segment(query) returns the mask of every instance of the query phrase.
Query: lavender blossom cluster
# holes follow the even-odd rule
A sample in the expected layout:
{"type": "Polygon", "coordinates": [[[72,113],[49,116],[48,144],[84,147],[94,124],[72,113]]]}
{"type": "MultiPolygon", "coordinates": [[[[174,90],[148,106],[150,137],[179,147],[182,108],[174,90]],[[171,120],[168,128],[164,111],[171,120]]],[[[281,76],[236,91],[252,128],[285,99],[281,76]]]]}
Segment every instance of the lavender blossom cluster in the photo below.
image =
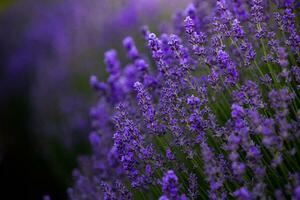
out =
{"type": "Polygon", "coordinates": [[[237,199],[241,200],[268,199],[300,199],[300,64],[299,11],[298,3],[291,0],[274,1],[262,0],[238,0],[234,1],[224,0],[212,1],[195,0],[184,10],[173,15],[174,28],[172,32],[167,32],[157,35],[144,26],[141,31],[151,55],[151,59],[139,51],[132,37],[127,37],[122,41],[130,62],[122,68],[116,50],[110,50],[105,53],[105,62],[108,78],[104,83],[95,76],[91,76],[90,83],[99,96],[98,104],[91,109],[92,125],[94,131],[90,134],[90,142],[93,148],[92,157],[81,159],[81,169],[74,171],[75,184],[68,191],[70,199],[103,199],[107,200],[144,199],[176,200],[195,199],[237,199]]]}

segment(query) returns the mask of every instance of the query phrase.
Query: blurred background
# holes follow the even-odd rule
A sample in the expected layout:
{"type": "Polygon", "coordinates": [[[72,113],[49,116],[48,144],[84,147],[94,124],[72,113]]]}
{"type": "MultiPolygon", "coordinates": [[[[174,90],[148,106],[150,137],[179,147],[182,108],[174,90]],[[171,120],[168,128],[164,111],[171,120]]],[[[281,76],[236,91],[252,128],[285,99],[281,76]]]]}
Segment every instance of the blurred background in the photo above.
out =
{"type": "Polygon", "coordinates": [[[43,199],[43,196],[48,194],[54,199],[67,199],[66,190],[72,183],[71,172],[76,167],[78,155],[89,154],[90,148],[87,137],[90,129],[89,114],[89,108],[96,102],[96,97],[89,85],[89,76],[96,73],[99,77],[106,78],[105,68],[102,61],[104,51],[113,48],[118,50],[120,59],[126,64],[125,51],[122,47],[122,39],[128,35],[133,36],[140,50],[144,49],[145,43],[140,32],[141,25],[147,24],[154,32],[166,31],[170,28],[165,21],[171,22],[173,13],[178,9],[182,9],[188,1],[179,0],[50,0],[0,0],[0,7],[0,169],[0,199],[43,199]]]}

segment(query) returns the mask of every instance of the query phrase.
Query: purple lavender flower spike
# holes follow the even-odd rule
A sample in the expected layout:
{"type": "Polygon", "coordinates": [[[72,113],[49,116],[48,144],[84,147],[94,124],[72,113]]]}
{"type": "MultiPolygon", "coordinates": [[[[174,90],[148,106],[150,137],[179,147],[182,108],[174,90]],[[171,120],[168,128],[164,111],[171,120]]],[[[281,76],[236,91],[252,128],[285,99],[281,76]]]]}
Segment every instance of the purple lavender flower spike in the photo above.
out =
{"type": "Polygon", "coordinates": [[[242,106],[249,106],[254,109],[259,109],[264,107],[264,103],[263,102],[261,93],[260,93],[258,85],[255,82],[251,81],[247,81],[246,84],[243,85],[239,91],[234,91],[233,93],[233,97],[236,103],[237,103],[242,106]]]}
{"type": "Polygon", "coordinates": [[[197,107],[200,103],[200,99],[199,98],[194,96],[193,94],[192,96],[188,97],[187,100],[187,104],[193,107],[197,107]]]}
{"type": "Polygon", "coordinates": [[[185,23],[185,29],[187,34],[192,34],[195,30],[195,23],[193,19],[189,16],[188,15],[184,21],[185,23]]]}
{"type": "Polygon", "coordinates": [[[135,61],[135,65],[139,71],[143,72],[147,72],[148,68],[149,68],[149,64],[143,59],[138,59],[135,61]]]}
{"type": "Polygon", "coordinates": [[[177,195],[178,189],[177,187],[178,183],[178,179],[174,172],[171,170],[170,170],[164,175],[162,185],[163,192],[164,194],[172,199],[176,198],[178,194],[177,195]]]}
{"type": "Polygon", "coordinates": [[[195,22],[190,16],[187,16],[184,22],[185,22],[185,30],[186,32],[189,36],[189,42],[191,43],[194,53],[199,56],[203,56],[206,54],[206,50],[205,49],[204,44],[206,41],[206,35],[202,32],[198,32],[196,31],[195,22]]]}
{"type": "Polygon", "coordinates": [[[300,199],[300,186],[297,186],[294,191],[293,199],[297,200],[300,199]]]}
{"type": "Polygon", "coordinates": [[[147,126],[148,128],[153,130],[157,129],[157,124],[155,120],[155,110],[152,104],[150,95],[147,92],[144,87],[142,83],[138,82],[134,82],[134,87],[137,92],[137,100],[140,107],[143,115],[145,118],[147,122],[147,126]]]}
{"type": "Polygon", "coordinates": [[[126,37],[123,41],[123,45],[127,51],[128,53],[128,57],[134,60],[138,58],[139,58],[139,53],[132,38],[130,37],[126,37]]]}
{"type": "Polygon", "coordinates": [[[217,55],[217,59],[220,69],[224,71],[223,72],[225,77],[225,82],[230,85],[231,85],[235,84],[238,80],[239,75],[236,69],[236,67],[230,58],[229,54],[226,52],[222,50],[218,50],[217,55]]]}
{"type": "Polygon", "coordinates": [[[300,84],[300,67],[296,66],[293,66],[292,69],[292,73],[297,83],[300,84]]]}
{"type": "Polygon", "coordinates": [[[202,156],[204,163],[204,172],[206,177],[206,181],[208,182],[210,187],[209,194],[210,199],[217,199],[222,198],[223,194],[224,196],[223,189],[223,184],[225,180],[225,164],[222,156],[218,157],[213,152],[212,148],[207,145],[206,141],[203,141],[200,146],[201,146],[202,156]]]}
{"type": "Polygon", "coordinates": [[[169,39],[168,44],[170,46],[171,50],[173,53],[175,58],[179,60],[180,66],[179,71],[179,76],[185,76],[187,70],[190,70],[190,68],[188,64],[189,56],[187,50],[182,44],[182,42],[180,38],[176,35],[172,34],[169,39]]]}
{"type": "Polygon", "coordinates": [[[191,199],[196,199],[199,195],[198,186],[197,177],[196,175],[192,173],[193,174],[190,174],[189,178],[189,182],[188,197],[191,199]]]}
{"type": "Polygon", "coordinates": [[[161,183],[163,192],[163,196],[159,198],[161,199],[178,200],[183,200],[188,199],[184,196],[186,195],[179,195],[178,192],[178,179],[174,172],[175,171],[169,170],[164,175],[161,183]]]}
{"type": "Polygon", "coordinates": [[[171,161],[175,159],[175,157],[170,148],[169,147],[166,151],[166,155],[167,159],[171,161]]]}
{"type": "Polygon", "coordinates": [[[254,22],[256,23],[260,23],[263,22],[264,18],[263,5],[263,0],[252,0],[251,14],[254,22]]]}
{"type": "Polygon", "coordinates": [[[232,25],[232,29],[234,33],[234,36],[236,40],[242,38],[244,38],[245,34],[245,33],[241,26],[240,27],[240,22],[236,19],[234,19],[232,25]]]}
{"type": "Polygon", "coordinates": [[[106,65],[106,69],[109,74],[114,75],[119,74],[120,72],[120,63],[117,57],[117,52],[114,50],[110,50],[105,53],[105,58],[104,60],[106,65]]]}
{"type": "Polygon", "coordinates": [[[251,194],[247,189],[248,188],[243,187],[237,190],[233,193],[235,197],[237,197],[238,200],[250,200],[252,199],[252,195],[251,194]]]}
{"type": "Polygon", "coordinates": [[[104,191],[104,198],[102,199],[107,200],[117,200],[116,194],[114,193],[110,185],[104,182],[101,183],[101,184],[104,191]]]}
{"type": "Polygon", "coordinates": [[[174,13],[172,17],[173,24],[174,28],[175,34],[182,35],[180,34],[184,31],[183,18],[184,20],[184,15],[182,11],[178,11],[174,13]]]}
{"type": "Polygon", "coordinates": [[[287,67],[288,63],[287,57],[288,55],[286,52],[285,48],[281,47],[279,47],[278,50],[278,62],[280,66],[284,68],[287,67]]]}

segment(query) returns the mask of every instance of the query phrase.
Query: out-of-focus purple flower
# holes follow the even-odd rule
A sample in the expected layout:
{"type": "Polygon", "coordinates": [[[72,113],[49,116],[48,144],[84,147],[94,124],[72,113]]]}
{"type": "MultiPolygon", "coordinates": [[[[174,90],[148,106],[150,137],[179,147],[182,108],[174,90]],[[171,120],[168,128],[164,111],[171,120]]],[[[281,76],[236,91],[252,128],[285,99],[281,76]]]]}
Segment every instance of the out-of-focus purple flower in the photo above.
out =
{"type": "Polygon", "coordinates": [[[264,104],[263,103],[262,97],[258,87],[253,81],[247,81],[247,83],[243,85],[239,91],[234,91],[233,93],[233,97],[235,101],[236,102],[240,105],[245,106],[249,106],[255,109],[263,108],[264,104]]]}
{"type": "Polygon", "coordinates": [[[161,184],[162,184],[163,196],[159,198],[162,199],[178,200],[176,199],[182,200],[186,199],[185,195],[181,195],[181,197],[178,193],[178,179],[174,172],[171,170],[170,170],[165,173],[161,184]]]}
{"type": "Polygon", "coordinates": [[[294,199],[297,200],[295,199],[300,199],[300,186],[297,186],[294,191],[294,199]]]}
{"type": "Polygon", "coordinates": [[[237,199],[242,200],[250,200],[252,199],[252,195],[251,194],[247,189],[248,188],[243,187],[237,190],[233,193],[236,198],[237,196],[237,199]]]}
{"type": "Polygon", "coordinates": [[[132,59],[137,59],[139,57],[139,53],[132,38],[130,37],[126,37],[123,41],[123,45],[127,51],[128,53],[128,57],[132,59]]]}

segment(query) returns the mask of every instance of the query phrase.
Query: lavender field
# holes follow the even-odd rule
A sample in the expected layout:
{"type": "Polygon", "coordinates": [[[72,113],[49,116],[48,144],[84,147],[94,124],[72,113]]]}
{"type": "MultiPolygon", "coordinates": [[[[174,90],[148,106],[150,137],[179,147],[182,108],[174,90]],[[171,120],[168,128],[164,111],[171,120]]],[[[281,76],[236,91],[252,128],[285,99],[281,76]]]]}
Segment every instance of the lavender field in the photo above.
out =
{"type": "Polygon", "coordinates": [[[300,200],[300,3],[296,0],[171,0],[93,0],[85,1],[81,0],[43,1],[29,0],[23,1],[4,1],[0,5],[0,56],[1,60],[0,77],[0,193],[3,199],[25,199],[122,200],[138,199],[183,200],[210,199],[265,200],[300,200]]]}

